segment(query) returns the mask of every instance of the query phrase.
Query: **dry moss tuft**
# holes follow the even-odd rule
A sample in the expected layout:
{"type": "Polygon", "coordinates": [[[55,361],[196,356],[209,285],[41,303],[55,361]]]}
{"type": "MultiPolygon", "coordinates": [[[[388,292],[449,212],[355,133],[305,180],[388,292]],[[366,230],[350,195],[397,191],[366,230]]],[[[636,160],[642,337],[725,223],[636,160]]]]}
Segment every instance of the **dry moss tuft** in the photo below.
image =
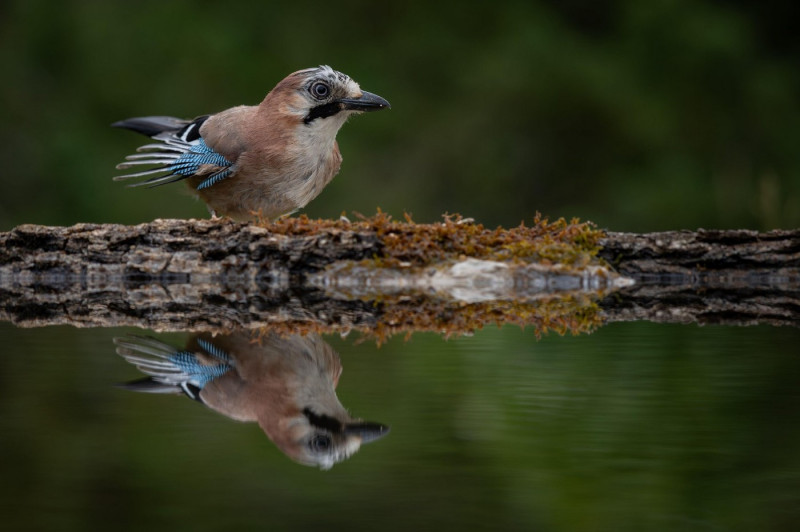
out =
{"type": "MultiPolygon", "coordinates": [[[[376,235],[380,243],[372,258],[362,261],[362,265],[378,267],[419,267],[468,258],[504,261],[521,261],[580,268],[603,262],[597,256],[600,240],[605,234],[591,223],[560,219],[552,222],[538,214],[531,225],[522,224],[512,229],[489,229],[459,215],[445,215],[441,223],[417,224],[407,214],[404,221],[396,221],[388,214],[378,211],[377,215],[352,222],[345,220],[312,220],[304,215],[261,224],[274,233],[299,236],[328,231],[332,232],[349,231],[376,235]]],[[[586,294],[567,294],[534,301],[497,301],[477,303],[460,303],[422,296],[390,296],[373,301],[376,321],[370,325],[354,326],[319,324],[311,322],[275,324],[268,329],[287,333],[310,332],[341,332],[356,330],[381,343],[394,334],[409,334],[420,331],[434,331],[448,336],[469,333],[489,325],[513,324],[533,329],[537,336],[548,332],[580,334],[590,332],[601,324],[598,308],[592,297],[586,294]]]]}
{"type": "Polygon", "coordinates": [[[511,324],[527,329],[532,329],[537,338],[547,333],[554,332],[561,335],[590,333],[603,324],[596,302],[584,294],[550,298],[532,302],[501,301],[485,303],[453,304],[422,297],[385,300],[375,303],[376,322],[369,326],[336,325],[307,321],[301,322],[291,321],[275,323],[261,329],[260,334],[276,333],[280,334],[339,333],[358,332],[366,339],[374,339],[379,345],[398,333],[408,336],[416,332],[436,332],[446,337],[468,334],[488,326],[500,326],[511,324]]]}
{"type": "Polygon", "coordinates": [[[585,295],[569,295],[562,297],[554,297],[534,302],[501,301],[455,305],[444,305],[431,299],[421,299],[414,301],[393,302],[384,307],[380,322],[373,330],[364,332],[381,342],[395,334],[410,334],[414,332],[429,331],[440,333],[448,337],[472,332],[491,325],[500,326],[510,324],[532,329],[537,337],[552,331],[560,335],[588,333],[596,329],[601,323],[597,305],[585,295]]]}
{"type": "Polygon", "coordinates": [[[459,215],[444,215],[442,223],[416,224],[408,214],[403,222],[393,220],[391,216],[379,210],[374,216],[351,222],[344,220],[313,220],[303,215],[271,222],[261,222],[262,226],[277,234],[299,236],[324,231],[356,231],[376,234],[382,244],[380,251],[373,256],[376,266],[424,266],[445,261],[463,259],[468,257],[503,261],[520,260],[545,264],[560,264],[579,268],[598,262],[599,241],[605,234],[590,222],[568,221],[562,218],[552,222],[537,213],[531,226],[521,223],[518,227],[489,229],[459,215]]]}

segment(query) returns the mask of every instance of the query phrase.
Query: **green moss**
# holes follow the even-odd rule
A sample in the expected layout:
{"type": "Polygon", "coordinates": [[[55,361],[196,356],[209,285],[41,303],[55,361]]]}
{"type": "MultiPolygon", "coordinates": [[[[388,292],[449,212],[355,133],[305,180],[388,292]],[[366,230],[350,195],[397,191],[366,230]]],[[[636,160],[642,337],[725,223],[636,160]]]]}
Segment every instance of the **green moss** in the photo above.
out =
{"type": "Polygon", "coordinates": [[[377,215],[354,222],[342,220],[311,220],[304,215],[261,224],[272,232],[290,235],[312,234],[322,230],[342,230],[374,233],[381,241],[381,250],[371,258],[375,266],[394,267],[403,265],[422,266],[471,257],[481,259],[506,261],[517,260],[578,267],[602,263],[596,256],[599,250],[599,240],[605,234],[590,222],[580,222],[575,219],[568,222],[562,218],[551,222],[537,214],[530,226],[523,224],[514,228],[487,229],[482,225],[463,218],[459,215],[443,215],[443,222],[431,224],[416,224],[407,214],[404,222],[395,221],[389,214],[378,211],[377,215]]]}
{"type": "Polygon", "coordinates": [[[274,333],[283,334],[331,333],[360,332],[365,339],[373,339],[379,344],[398,334],[410,335],[416,332],[437,332],[447,337],[468,334],[490,325],[501,326],[509,324],[533,330],[537,337],[552,332],[562,335],[590,333],[603,323],[598,304],[586,294],[562,296],[555,296],[531,302],[501,301],[474,303],[451,302],[433,298],[400,296],[384,296],[371,300],[374,306],[376,321],[372,326],[347,326],[309,321],[297,322],[293,321],[277,322],[261,329],[260,334],[274,333]]]}
{"type": "Polygon", "coordinates": [[[447,336],[469,333],[489,325],[501,326],[507,324],[533,329],[537,337],[549,332],[560,334],[574,334],[589,333],[603,323],[596,302],[586,295],[569,295],[555,296],[531,302],[501,301],[474,303],[453,303],[427,298],[412,299],[400,298],[382,302],[381,317],[377,327],[366,332],[377,337],[380,341],[394,334],[427,331],[438,332],[447,336]]]}
{"type": "MultiPolygon", "coordinates": [[[[605,234],[591,223],[560,219],[551,222],[537,214],[531,225],[522,225],[509,229],[490,229],[456,215],[445,215],[442,222],[433,224],[416,224],[408,215],[402,223],[379,211],[376,215],[353,222],[342,220],[314,220],[301,216],[264,224],[272,232],[290,235],[312,234],[324,230],[339,230],[374,233],[380,241],[379,251],[369,259],[362,260],[358,265],[379,268],[418,268],[469,258],[491,260],[532,262],[578,269],[603,263],[598,257],[599,241],[605,234]]],[[[511,324],[534,329],[537,336],[548,332],[580,334],[592,331],[602,323],[593,296],[585,294],[550,295],[533,301],[496,301],[476,303],[455,302],[421,295],[383,296],[371,298],[377,319],[375,326],[354,328],[380,342],[393,334],[432,330],[447,335],[468,333],[492,324],[496,325],[511,324]]],[[[300,328],[320,332],[342,332],[336,327],[304,322],[300,328]]],[[[285,324],[288,332],[298,333],[298,324],[285,324]]]]}

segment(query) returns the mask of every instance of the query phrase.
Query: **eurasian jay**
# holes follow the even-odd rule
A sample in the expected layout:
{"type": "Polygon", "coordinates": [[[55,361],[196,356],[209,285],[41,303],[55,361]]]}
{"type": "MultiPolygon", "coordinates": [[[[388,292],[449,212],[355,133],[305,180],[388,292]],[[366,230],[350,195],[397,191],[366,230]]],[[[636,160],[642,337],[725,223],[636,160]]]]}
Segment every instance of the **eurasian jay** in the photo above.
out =
{"type": "Polygon", "coordinates": [[[317,335],[280,337],[272,334],[258,339],[245,332],[213,337],[204,333],[190,337],[186,349],[178,349],[153,338],[141,336],[115,337],[116,352],[149,377],[123,384],[122,388],[151,393],[183,393],[226,416],[239,421],[257,422],[271,440],[288,456],[299,463],[327,469],[358,451],[361,444],[374,441],[389,433],[386,425],[353,419],[337,398],[335,391],[342,369],[338,354],[317,335]]]}
{"type": "Polygon", "coordinates": [[[143,165],[156,167],[119,176],[114,179],[147,178],[130,186],[157,186],[185,179],[192,190],[206,202],[213,216],[218,214],[241,220],[263,217],[273,219],[302,208],[318,195],[339,171],[342,159],[335,136],[351,114],[390,108],[389,102],[381,97],[362,90],[351,78],[326,66],[296,71],[278,83],[257,106],[239,106],[214,114],[186,120],[165,116],[133,118],[116,122],[111,126],[130,129],[159,141],[139,147],[138,154],[130,155],[116,168],[128,169],[143,165]]]}

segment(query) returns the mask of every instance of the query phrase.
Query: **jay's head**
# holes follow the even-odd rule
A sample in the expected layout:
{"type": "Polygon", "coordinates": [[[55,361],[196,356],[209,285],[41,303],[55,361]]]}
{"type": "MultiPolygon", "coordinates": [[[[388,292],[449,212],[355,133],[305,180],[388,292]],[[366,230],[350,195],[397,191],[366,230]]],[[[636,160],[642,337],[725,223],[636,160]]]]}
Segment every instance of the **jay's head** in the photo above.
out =
{"type": "Polygon", "coordinates": [[[330,412],[322,413],[315,411],[314,407],[304,407],[300,416],[289,419],[285,438],[275,438],[275,443],[290,457],[301,464],[319,467],[324,470],[330,469],[333,465],[348,458],[360,449],[361,444],[372,442],[385,436],[389,431],[389,427],[378,423],[362,421],[351,418],[340,404],[326,409],[330,412]]]}
{"type": "Polygon", "coordinates": [[[265,102],[274,98],[281,101],[283,111],[293,116],[306,126],[312,128],[329,128],[334,125],[337,131],[350,115],[357,113],[381,110],[390,108],[389,102],[378,95],[364,91],[350,77],[327,66],[321,66],[316,68],[301,70],[289,75],[276,86],[266,98],[265,102]]]}

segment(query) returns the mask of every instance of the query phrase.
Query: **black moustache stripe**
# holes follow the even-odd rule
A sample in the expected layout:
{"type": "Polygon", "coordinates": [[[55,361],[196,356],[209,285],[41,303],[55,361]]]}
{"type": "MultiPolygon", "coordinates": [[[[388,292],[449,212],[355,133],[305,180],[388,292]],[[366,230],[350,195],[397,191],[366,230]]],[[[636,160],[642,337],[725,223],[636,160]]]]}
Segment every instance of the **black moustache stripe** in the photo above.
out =
{"type": "Polygon", "coordinates": [[[316,427],[327,431],[333,433],[341,432],[342,428],[342,424],[335,418],[322,414],[316,414],[309,408],[304,408],[303,413],[312,425],[316,427]]]}
{"type": "Polygon", "coordinates": [[[323,119],[336,114],[342,110],[342,105],[338,102],[332,102],[320,105],[311,109],[308,114],[303,120],[304,124],[308,124],[318,118],[323,118],[323,119]]]}

